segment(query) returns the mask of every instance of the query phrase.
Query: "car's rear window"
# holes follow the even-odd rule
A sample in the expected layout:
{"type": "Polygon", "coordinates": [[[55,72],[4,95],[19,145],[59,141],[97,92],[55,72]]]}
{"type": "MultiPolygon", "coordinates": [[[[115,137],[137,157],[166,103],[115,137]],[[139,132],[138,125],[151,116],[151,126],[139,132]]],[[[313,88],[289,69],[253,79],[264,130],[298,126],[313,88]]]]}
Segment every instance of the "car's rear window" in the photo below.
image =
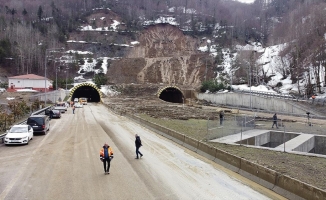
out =
{"type": "Polygon", "coordinates": [[[42,124],[43,124],[44,119],[41,117],[29,117],[27,121],[27,124],[31,123],[42,124]]]}

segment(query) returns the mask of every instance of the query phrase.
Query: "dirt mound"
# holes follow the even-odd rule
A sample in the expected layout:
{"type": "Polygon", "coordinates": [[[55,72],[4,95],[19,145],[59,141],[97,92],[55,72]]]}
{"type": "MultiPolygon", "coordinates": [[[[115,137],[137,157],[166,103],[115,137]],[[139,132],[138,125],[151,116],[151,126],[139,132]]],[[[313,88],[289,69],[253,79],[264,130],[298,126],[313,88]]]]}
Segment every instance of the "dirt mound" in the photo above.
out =
{"type": "Polygon", "coordinates": [[[198,51],[201,41],[197,39],[183,34],[177,27],[165,24],[156,25],[150,26],[141,33],[138,39],[139,43],[130,48],[125,58],[112,61],[108,69],[107,75],[110,82],[115,84],[126,83],[131,83],[142,84],[146,83],[159,84],[172,84],[189,86],[193,87],[198,87],[206,75],[208,79],[213,78],[213,61],[206,53],[202,53],[198,51]]]}

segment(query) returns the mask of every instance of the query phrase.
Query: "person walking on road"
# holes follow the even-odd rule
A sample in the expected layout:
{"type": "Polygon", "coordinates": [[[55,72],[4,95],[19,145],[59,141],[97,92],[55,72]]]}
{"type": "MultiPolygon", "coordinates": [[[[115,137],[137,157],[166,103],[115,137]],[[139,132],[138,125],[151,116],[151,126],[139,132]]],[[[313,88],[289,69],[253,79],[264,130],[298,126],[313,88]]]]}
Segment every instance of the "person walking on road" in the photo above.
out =
{"type": "Polygon", "coordinates": [[[106,174],[110,174],[109,171],[110,167],[110,163],[113,158],[113,152],[111,147],[106,143],[105,143],[103,147],[100,151],[100,159],[103,163],[104,169],[104,173],[106,174]]]}
{"type": "Polygon", "coordinates": [[[73,114],[75,114],[75,108],[74,104],[72,108],[73,114]]]}
{"type": "Polygon", "coordinates": [[[142,143],[140,137],[136,134],[135,136],[136,140],[135,138],[136,153],[136,159],[139,159],[139,155],[140,155],[140,159],[143,155],[139,150],[139,149],[142,145],[142,143]]]}
{"type": "Polygon", "coordinates": [[[273,129],[275,124],[277,129],[278,128],[277,121],[277,115],[276,112],[273,116],[273,123],[272,127],[273,129]]]}
{"type": "Polygon", "coordinates": [[[221,113],[219,114],[220,118],[220,125],[223,125],[224,115],[224,111],[223,110],[219,112],[221,113]]]}
{"type": "Polygon", "coordinates": [[[314,103],[316,96],[314,93],[311,98],[312,98],[312,103],[314,103]]]}

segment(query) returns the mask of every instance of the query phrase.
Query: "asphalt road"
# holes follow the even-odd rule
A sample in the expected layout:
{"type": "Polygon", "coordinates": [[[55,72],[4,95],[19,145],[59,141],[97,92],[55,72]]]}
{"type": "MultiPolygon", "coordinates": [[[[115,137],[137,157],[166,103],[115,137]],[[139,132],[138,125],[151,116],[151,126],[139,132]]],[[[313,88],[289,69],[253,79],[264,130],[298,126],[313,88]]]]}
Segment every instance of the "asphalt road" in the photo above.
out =
{"type": "Polygon", "coordinates": [[[51,128],[47,135],[36,135],[29,145],[19,146],[6,146],[0,143],[0,199],[31,199],[35,200],[70,199],[80,200],[87,199],[167,199],[260,199],[284,199],[278,195],[178,145],[130,121],[122,116],[117,116],[112,113],[104,106],[100,104],[90,104],[82,108],[78,108],[74,115],[69,107],[67,114],[63,114],[61,119],[51,119],[51,128]],[[104,174],[103,166],[99,159],[99,151],[106,141],[113,149],[115,158],[111,161],[111,167],[109,176],[104,174]],[[140,160],[135,159],[134,136],[137,132],[140,136],[144,145],[140,150],[144,155],[140,160]]]}

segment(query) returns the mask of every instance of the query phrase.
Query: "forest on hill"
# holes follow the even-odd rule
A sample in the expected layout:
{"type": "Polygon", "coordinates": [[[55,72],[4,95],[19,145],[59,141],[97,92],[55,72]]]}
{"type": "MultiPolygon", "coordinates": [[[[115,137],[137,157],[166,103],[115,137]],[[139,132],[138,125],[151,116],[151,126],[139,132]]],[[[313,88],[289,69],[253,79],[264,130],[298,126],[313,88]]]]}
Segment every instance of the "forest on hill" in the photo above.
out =
{"type": "MultiPolygon", "coordinates": [[[[0,66],[13,75],[24,73],[44,74],[46,49],[68,47],[67,41],[74,35],[80,33],[80,26],[86,23],[92,23],[87,17],[98,11],[113,13],[121,19],[125,26],[107,34],[114,34],[114,40],[119,40],[119,35],[137,39],[137,33],[142,31],[160,17],[174,17],[175,25],[187,35],[200,39],[204,37],[210,38],[220,49],[224,48],[235,49],[236,44],[244,45],[255,41],[265,46],[287,43],[287,47],[279,55],[290,62],[290,69],[284,69],[284,75],[290,75],[294,83],[303,78],[303,74],[313,67],[313,71],[325,70],[326,50],[325,36],[326,30],[326,0],[320,0],[257,0],[252,4],[245,4],[231,0],[90,0],[61,0],[55,1],[37,0],[33,1],[25,0],[0,0],[0,66]]],[[[324,80],[316,80],[316,85],[321,85],[324,80]]],[[[98,48],[93,47],[94,58],[98,48]]],[[[70,67],[71,70],[76,70],[76,67],[70,67]]],[[[78,65],[77,61],[71,65],[78,65]]],[[[109,45],[103,41],[103,45],[109,45]]],[[[316,79],[321,76],[316,75],[316,79]]]]}

